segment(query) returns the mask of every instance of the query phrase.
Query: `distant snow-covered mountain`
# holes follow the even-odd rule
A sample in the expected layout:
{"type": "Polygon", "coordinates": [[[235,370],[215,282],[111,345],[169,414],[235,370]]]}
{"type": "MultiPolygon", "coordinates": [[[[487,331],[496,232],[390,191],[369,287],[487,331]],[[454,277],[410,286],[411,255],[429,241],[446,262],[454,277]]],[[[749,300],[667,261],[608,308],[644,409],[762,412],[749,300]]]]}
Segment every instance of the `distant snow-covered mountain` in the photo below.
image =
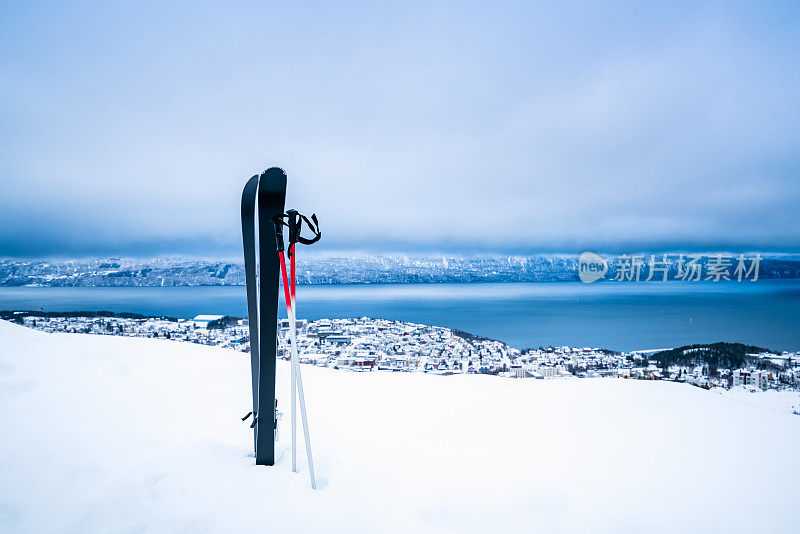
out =
{"type": "MultiPolygon", "coordinates": [[[[578,255],[499,256],[383,255],[356,255],[347,256],[298,257],[297,277],[299,284],[423,283],[524,282],[578,281],[578,255]]],[[[163,258],[145,260],[125,258],[54,261],[36,260],[0,260],[0,286],[10,287],[21,286],[169,286],[244,285],[244,270],[241,264],[233,262],[163,258]]],[[[792,256],[764,256],[759,267],[760,279],[800,278],[800,260],[792,256]]],[[[673,254],[668,260],[670,277],[679,271],[679,257],[673,254]]],[[[609,256],[609,277],[613,277],[621,257],[609,256]]],[[[647,256],[642,259],[646,268],[647,256]]],[[[706,256],[700,263],[709,262],[706,256]]]]}

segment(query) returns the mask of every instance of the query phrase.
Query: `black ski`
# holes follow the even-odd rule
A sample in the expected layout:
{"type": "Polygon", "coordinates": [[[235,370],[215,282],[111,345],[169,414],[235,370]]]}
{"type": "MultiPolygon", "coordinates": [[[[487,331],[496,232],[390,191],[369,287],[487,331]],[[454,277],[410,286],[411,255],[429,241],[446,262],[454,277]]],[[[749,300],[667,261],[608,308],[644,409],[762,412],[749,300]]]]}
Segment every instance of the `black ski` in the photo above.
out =
{"type": "MultiPolygon", "coordinates": [[[[242,192],[241,212],[244,258],[248,312],[250,356],[251,362],[252,391],[253,403],[252,414],[256,414],[258,410],[258,380],[259,362],[258,297],[256,277],[255,240],[255,205],[258,187],[259,175],[254,175],[246,184],[242,192]]],[[[254,432],[254,446],[256,445],[254,432]]]]}
{"type": "Polygon", "coordinates": [[[256,465],[274,465],[276,417],[275,381],[277,342],[277,317],[279,265],[273,217],[283,214],[286,188],[286,176],[283,170],[272,167],[257,177],[251,178],[245,186],[242,197],[242,217],[251,353],[251,367],[253,392],[256,465]],[[256,263],[255,214],[257,196],[258,216],[259,283],[256,289],[256,263]]]}
{"type": "Polygon", "coordinates": [[[274,465],[274,453],[276,421],[276,397],[275,393],[277,348],[278,290],[280,271],[273,219],[284,212],[287,177],[282,169],[274,167],[265,171],[260,177],[258,194],[259,226],[259,266],[260,306],[259,336],[260,340],[258,413],[267,416],[259,418],[256,424],[256,465],[274,465]]]}

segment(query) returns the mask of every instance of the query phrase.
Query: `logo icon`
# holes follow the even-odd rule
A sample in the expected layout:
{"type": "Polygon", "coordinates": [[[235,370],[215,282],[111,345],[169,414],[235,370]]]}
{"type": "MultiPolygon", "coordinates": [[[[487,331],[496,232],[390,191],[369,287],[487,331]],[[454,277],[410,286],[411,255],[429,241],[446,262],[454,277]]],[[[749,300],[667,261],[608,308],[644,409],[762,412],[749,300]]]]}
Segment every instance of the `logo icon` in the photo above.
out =
{"type": "Polygon", "coordinates": [[[583,282],[588,284],[604,278],[608,270],[608,265],[606,260],[597,254],[590,252],[585,252],[580,255],[578,263],[579,278],[583,282]]]}

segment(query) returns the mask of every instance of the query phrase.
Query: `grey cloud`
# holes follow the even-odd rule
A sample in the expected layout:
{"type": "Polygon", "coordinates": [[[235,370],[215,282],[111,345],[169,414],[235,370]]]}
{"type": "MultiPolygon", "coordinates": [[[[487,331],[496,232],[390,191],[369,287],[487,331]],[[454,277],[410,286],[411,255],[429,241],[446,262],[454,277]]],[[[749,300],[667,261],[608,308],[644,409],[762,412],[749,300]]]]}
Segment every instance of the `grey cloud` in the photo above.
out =
{"type": "Polygon", "coordinates": [[[510,6],[506,9],[413,6],[402,10],[357,8],[310,13],[299,8],[183,14],[167,10],[156,20],[112,8],[74,20],[74,32],[59,27],[56,7],[34,28],[21,23],[6,34],[0,66],[0,239],[0,256],[94,254],[237,254],[239,249],[238,196],[245,179],[267,166],[282,165],[291,177],[287,205],[319,213],[325,235],[321,249],[489,251],[549,251],[659,249],[796,250],[800,243],[796,206],[800,204],[798,144],[800,137],[800,47],[794,10],[753,11],[722,5],[696,10],[688,5],[644,12],[624,3],[615,7],[585,5],[582,11],[510,6]],[[268,32],[257,22],[269,16],[277,21],[268,32]],[[116,34],[108,29],[124,19],[129,29],[116,34]]]}

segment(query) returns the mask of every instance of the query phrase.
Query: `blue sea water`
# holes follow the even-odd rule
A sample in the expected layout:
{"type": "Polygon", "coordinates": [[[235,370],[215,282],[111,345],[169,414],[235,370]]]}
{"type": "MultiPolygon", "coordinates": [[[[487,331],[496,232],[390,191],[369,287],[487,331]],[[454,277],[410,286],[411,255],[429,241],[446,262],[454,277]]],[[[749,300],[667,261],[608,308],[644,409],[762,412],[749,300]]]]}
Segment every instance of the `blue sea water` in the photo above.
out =
{"type": "MultiPolygon", "coordinates": [[[[568,282],[519,284],[455,284],[298,286],[298,317],[312,319],[368,316],[450,327],[501,340],[519,348],[555,345],[588,346],[624,350],[661,348],[716,341],[742,342],[778,350],[800,350],[800,280],[764,280],[753,283],[600,283],[588,285],[568,282]]],[[[41,309],[48,311],[102,310],[189,318],[199,314],[246,315],[245,287],[163,287],[79,288],[0,288],[0,310],[22,310],[41,309]]]]}

